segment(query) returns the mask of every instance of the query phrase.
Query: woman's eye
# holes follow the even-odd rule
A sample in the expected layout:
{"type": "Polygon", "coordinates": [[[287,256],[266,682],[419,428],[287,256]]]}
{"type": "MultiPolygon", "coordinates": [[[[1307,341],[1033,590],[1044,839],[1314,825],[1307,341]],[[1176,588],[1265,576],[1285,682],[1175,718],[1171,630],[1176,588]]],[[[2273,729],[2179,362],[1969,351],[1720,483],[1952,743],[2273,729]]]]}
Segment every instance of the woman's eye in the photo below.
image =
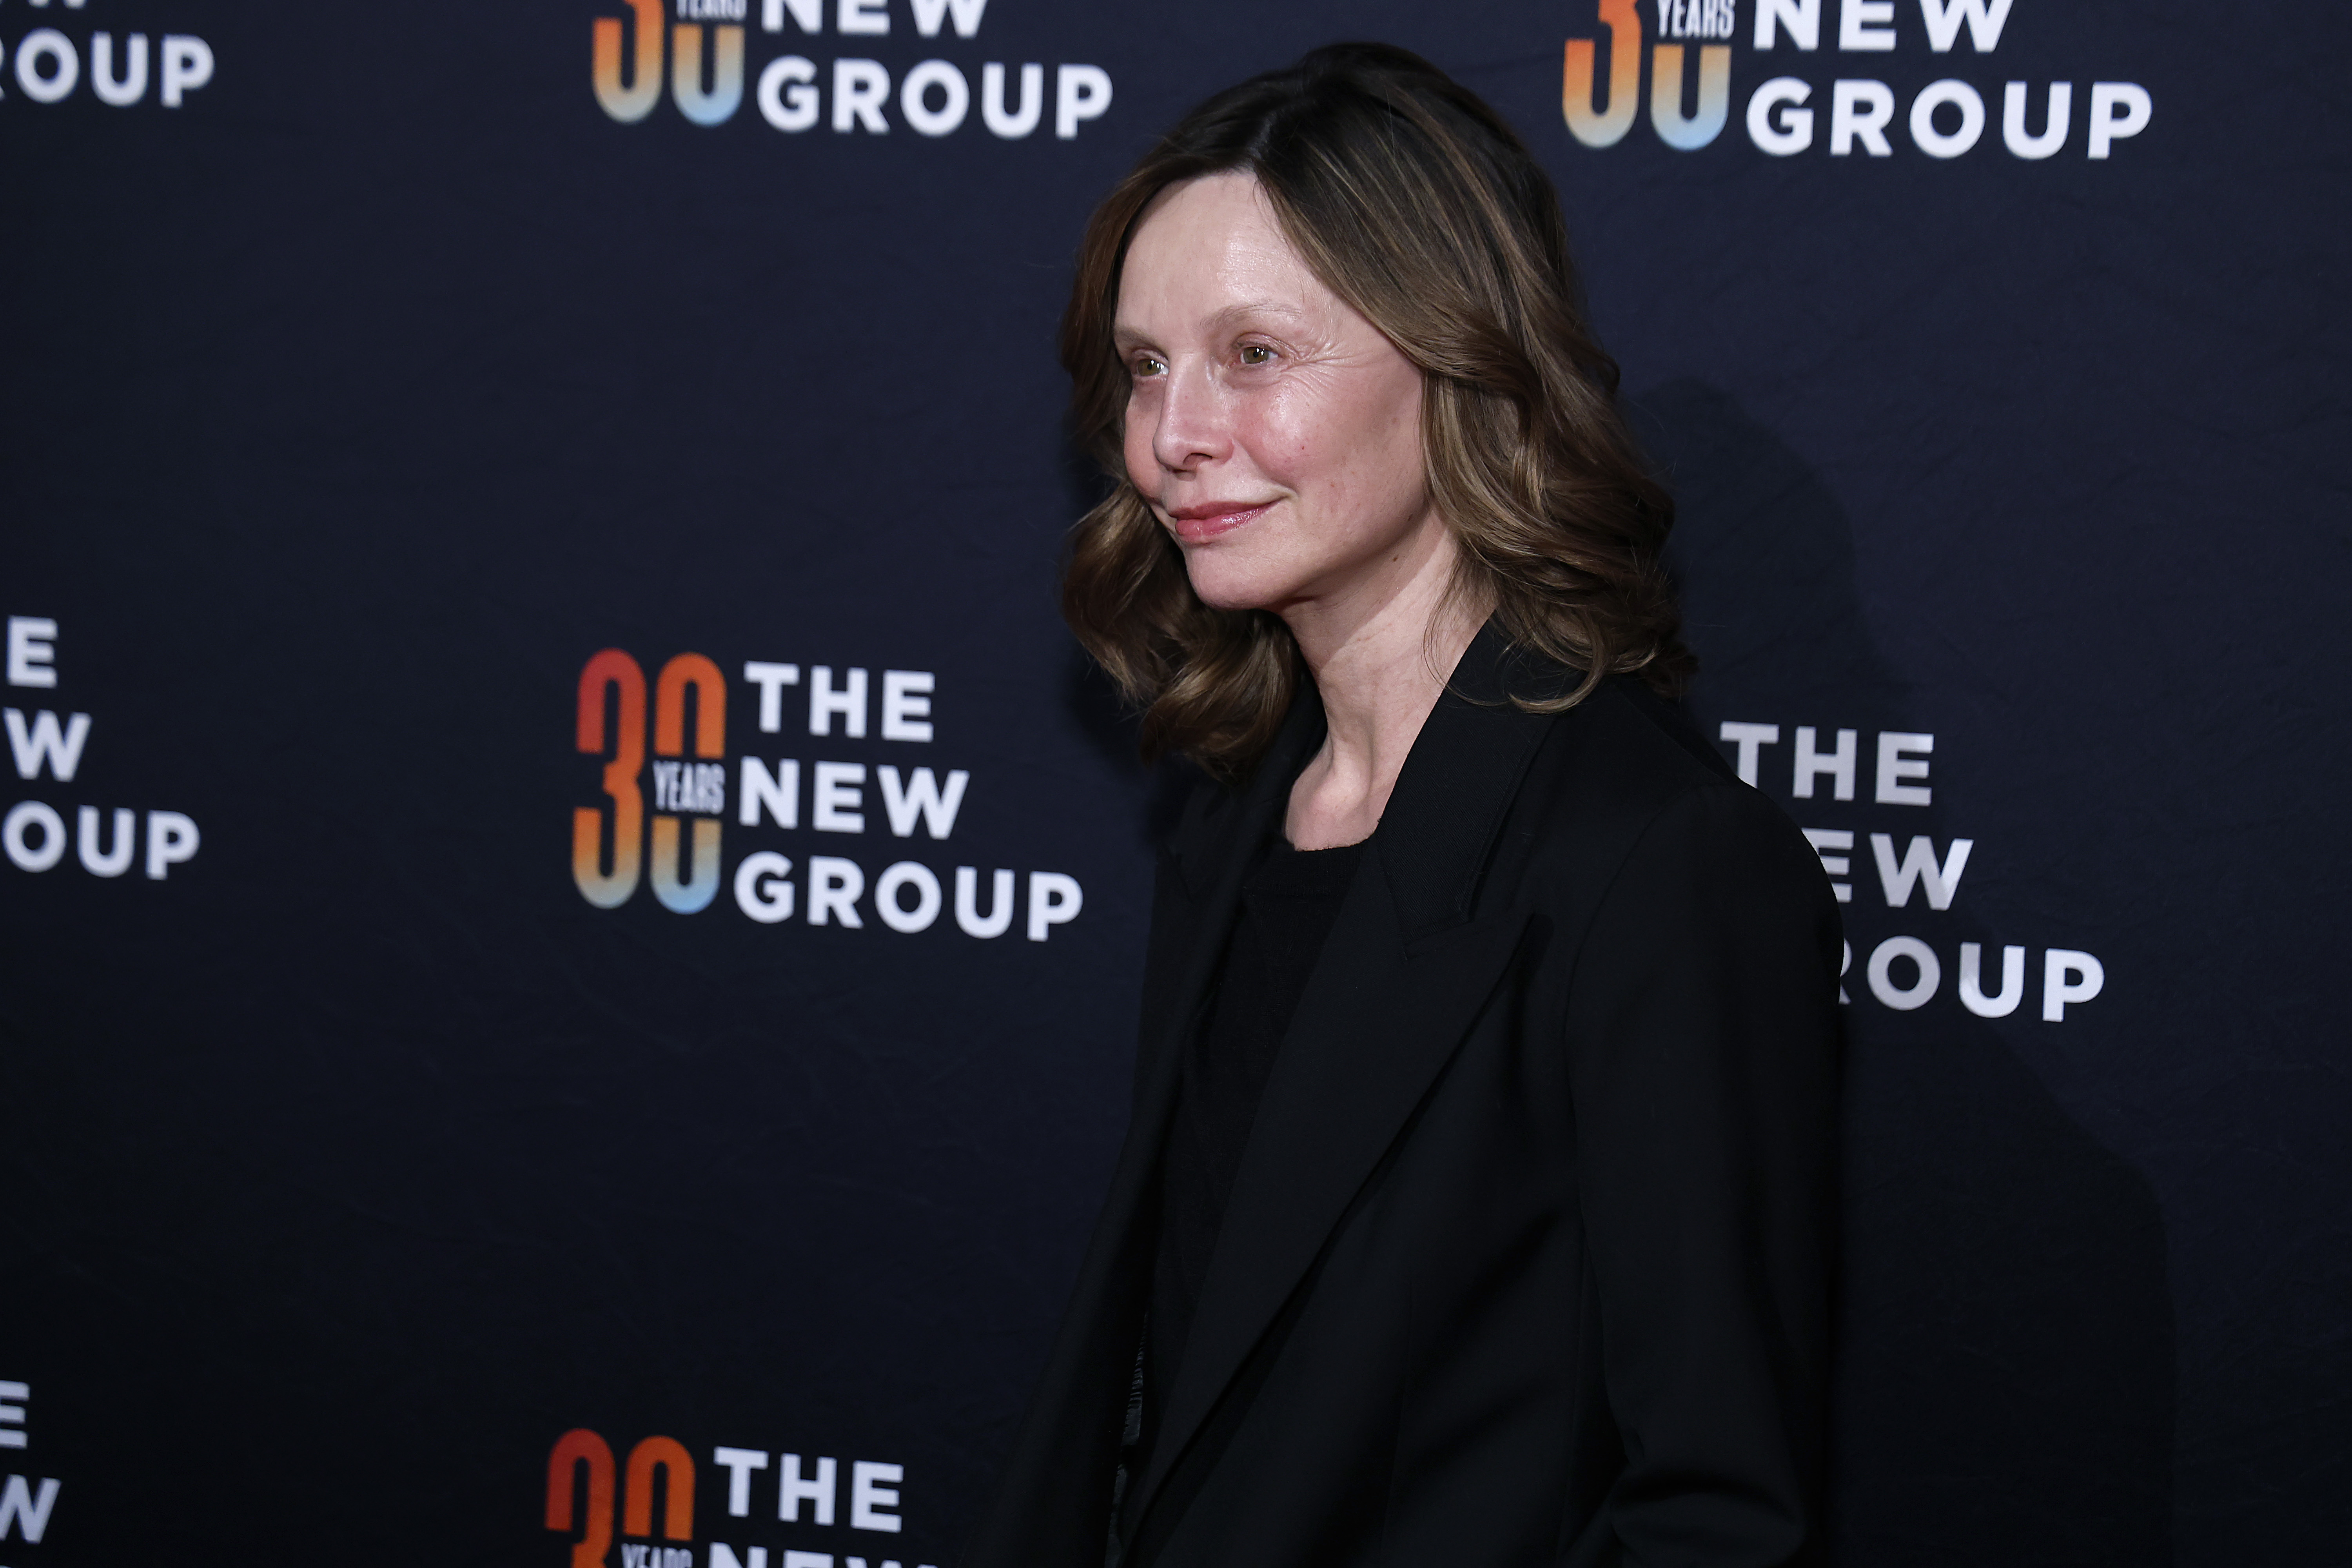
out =
{"type": "Polygon", "coordinates": [[[1151,356],[1140,356],[1134,362],[1132,374],[1139,379],[1162,374],[1165,368],[1164,363],[1151,356]]]}
{"type": "Polygon", "coordinates": [[[1271,363],[1275,356],[1274,351],[1264,345],[1245,345],[1240,351],[1239,357],[1242,363],[1252,366],[1263,365],[1271,363]]]}

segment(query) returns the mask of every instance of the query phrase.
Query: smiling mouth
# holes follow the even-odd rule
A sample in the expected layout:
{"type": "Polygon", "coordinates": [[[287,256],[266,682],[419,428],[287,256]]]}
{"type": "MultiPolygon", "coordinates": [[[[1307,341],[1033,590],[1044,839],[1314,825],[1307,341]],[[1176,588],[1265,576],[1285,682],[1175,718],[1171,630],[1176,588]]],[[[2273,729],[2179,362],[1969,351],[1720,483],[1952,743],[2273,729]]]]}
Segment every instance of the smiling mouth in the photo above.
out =
{"type": "Polygon", "coordinates": [[[1173,531],[1181,542],[1189,544],[1205,542],[1234,531],[1255,521],[1267,510],[1273,503],[1268,502],[1251,506],[1194,506],[1172,510],[1170,514],[1173,531]]]}

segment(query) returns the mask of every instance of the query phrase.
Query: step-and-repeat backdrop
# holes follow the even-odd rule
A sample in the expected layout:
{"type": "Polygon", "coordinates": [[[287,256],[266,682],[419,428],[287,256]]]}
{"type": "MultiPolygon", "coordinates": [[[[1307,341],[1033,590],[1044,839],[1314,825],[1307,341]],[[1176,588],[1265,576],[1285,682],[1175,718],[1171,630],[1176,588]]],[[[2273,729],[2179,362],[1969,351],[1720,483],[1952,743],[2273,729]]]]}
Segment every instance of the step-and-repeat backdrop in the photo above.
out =
{"type": "Polygon", "coordinates": [[[952,1568],[1043,1354],[1121,1132],[1152,841],[1173,794],[1055,616],[1057,542],[1097,483],[1062,438],[1053,332],[1084,215],[1158,131],[1204,93],[1336,37],[1381,37],[1423,51],[1499,104],[1554,173],[1643,438],[1673,481],[1706,732],[1808,832],[1846,905],[1851,1058],[1836,1533],[1853,1564],[2294,1564],[2341,1560],[2352,1489],[2352,1105],[2341,973],[2347,475],[2345,21],[2320,9],[2051,0],[1590,0],[1459,5],[976,0],[533,0],[530,5],[281,7],[226,0],[24,0],[0,11],[0,610],[6,617],[0,959],[0,1560],[14,1568],[147,1562],[688,1568],[952,1568]]]}

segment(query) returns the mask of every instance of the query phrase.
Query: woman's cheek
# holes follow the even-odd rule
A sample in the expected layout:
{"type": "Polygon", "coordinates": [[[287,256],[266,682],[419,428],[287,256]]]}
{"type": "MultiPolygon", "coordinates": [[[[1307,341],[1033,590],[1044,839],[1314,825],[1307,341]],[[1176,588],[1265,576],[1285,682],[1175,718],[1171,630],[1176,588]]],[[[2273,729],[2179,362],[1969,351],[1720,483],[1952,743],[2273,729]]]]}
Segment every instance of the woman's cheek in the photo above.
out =
{"type": "Polygon", "coordinates": [[[1271,392],[1247,402],[1236,413],[1233,434],[1236,447],[1247,452],[1262,478],[1286,488],[1294,488],[1311,476],[1312,439],[1310,427],[1303,427],[1297,399],[1271,392]]]}
{"type": "Polygon", "coordinates": [[[1286,379],[1261,410],[1265,446],[1288,469],[1292,482],[1302,488],[1321,488],[1348,468],[1369,437],[1375,445],[1382,444],[1382,437],[1366,431],[1359,391],[1346,378],[1309,369],[1286,379]]]}
{"type": "Polygon", "coordinates": [[[1159,494],[1158,461],[1153,447],[1155,426],[1149,413],[1140,406],[1141,399],[1130,399],[1124,426],[1122,456],[1129,480],[1148,500],[1159,494]]]}

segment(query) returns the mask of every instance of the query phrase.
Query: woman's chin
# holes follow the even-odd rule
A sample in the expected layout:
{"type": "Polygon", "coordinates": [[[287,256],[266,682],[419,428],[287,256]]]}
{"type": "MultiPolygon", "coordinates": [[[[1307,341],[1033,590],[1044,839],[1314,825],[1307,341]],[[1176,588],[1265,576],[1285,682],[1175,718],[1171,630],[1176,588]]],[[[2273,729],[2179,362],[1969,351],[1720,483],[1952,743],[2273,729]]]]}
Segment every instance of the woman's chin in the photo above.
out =
{"type": "Polygon", "coordinates": [[[1237,612],[1268,608],[1287,601],[1286,582],[1276,582],[1271,574],[1235,568],[1243,563],[1215,559],[1213,552],[1196,548],[1187,553],[1188,573],[1195,595],[1211,609],[1237,612]]]}

